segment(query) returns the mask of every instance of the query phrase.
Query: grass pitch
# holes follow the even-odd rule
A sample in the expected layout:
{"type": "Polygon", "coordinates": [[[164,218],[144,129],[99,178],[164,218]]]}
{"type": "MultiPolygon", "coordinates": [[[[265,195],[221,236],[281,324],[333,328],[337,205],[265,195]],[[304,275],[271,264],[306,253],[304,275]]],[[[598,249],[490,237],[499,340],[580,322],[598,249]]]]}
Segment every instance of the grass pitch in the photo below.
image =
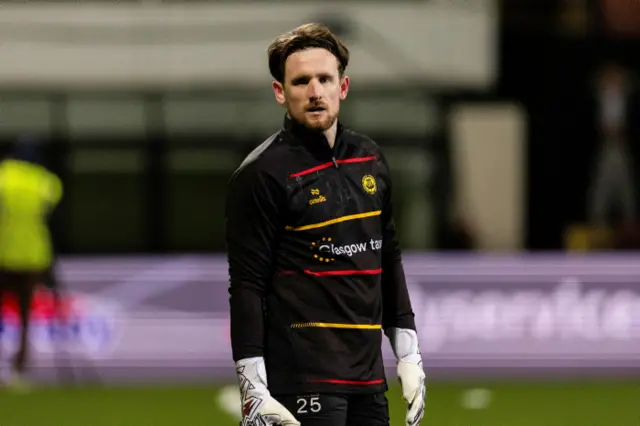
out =
{"type": "MultiPolygon", "coordinates": [[[[422,425],[445,426],[640,426],[640,382],[541,382],[429,383],[427,409],[422,425]]],[[[110,387],[38,388],[27,394],[16,394],[0,389],[0,426],[238,426],[238,419],[222,406],[219,398],[225,387],[212,385],[208,387],[199,386],[110,387]]],[[[404,422],[404,407],[398,387],[393,387],[388,394],[391,410],[392,426],[402,426],[404,422]]]]}

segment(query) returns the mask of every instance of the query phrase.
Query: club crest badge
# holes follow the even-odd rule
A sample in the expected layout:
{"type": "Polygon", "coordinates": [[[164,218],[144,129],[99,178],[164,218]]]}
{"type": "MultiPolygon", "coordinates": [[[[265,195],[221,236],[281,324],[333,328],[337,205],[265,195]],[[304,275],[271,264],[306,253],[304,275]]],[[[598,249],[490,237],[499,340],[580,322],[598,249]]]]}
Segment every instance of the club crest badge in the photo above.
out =
{"type": "Polygon", "coordinates": [[[377,186],[375,178],[371,175],[365,175],[362,179],[362,185],[364,189],[367,193],[372,195],[376,193],[377,189],[377,186]]]}

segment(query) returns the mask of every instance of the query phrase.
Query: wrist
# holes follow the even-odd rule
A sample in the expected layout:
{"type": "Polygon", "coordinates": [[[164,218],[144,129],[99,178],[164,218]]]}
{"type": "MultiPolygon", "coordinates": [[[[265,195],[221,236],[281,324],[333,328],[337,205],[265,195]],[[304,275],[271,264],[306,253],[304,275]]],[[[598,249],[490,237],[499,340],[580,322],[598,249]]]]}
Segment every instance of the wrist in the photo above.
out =
{"type": "Polygon", "coordinates": [[[268,387],[265,363],[263,357],[244,358],[236,362],[236,371],[238,378],[240,389],[242,395],[259,393],[263,394],[268,392],[268,387]]]}
{"type": "Polygon", "coordinates": [[[413,364],[422,365],[422,358],[420,354],[411,354],[405,356],[401,358],[397,358],[398,363],[399,362],[404,362],[413,364]]]}
{"type": "Polygon", "coordinates": [[[395,328],[389,328],[386,332],[391,344],[394,353],[398,362],[404,362],[421,365],[422,361],[422,358],[419,346],[417,332],[411,329],[395,328]]]}

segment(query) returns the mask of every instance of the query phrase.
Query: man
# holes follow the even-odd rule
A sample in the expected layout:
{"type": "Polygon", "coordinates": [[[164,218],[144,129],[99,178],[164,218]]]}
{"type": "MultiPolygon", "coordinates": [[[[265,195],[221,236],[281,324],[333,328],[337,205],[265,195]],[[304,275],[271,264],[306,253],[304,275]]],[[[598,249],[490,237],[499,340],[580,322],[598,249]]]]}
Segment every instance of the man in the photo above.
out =
{"type": "Polygon", "coordinates": [[[604,65],[600,71],[597,90],[597,101],[599,116],[596,122],[599,126],[597,133],[600,138],[600,147],[597,158],[598,162],[594,181],[591,188],[590,217],[592,223],[602,227],[619,224],[632,225],[635,221],[637,214],[630,142],[632,136],[630,123],[634,115],[633,106],[631,102],[631,80],[626,70],[616,63],[609,63],[604,65]],[[615,213],[616,219],[612,220],[611,213],[615,213]]]}
{"type": "Polygon", "coordinates": [[[227,204],[227,242],[230,278],[231,339],[242,398],[243,425],[361,426],[390,425],[386,392],[387,388],[381,355],[382,329],[389,338],[398,360],[398,373],[408,405],[406,425],[418,425],[424,412],[425,385],[420,352],[393,219],[389,168],[377,145],[370,139],[345,128],[337,121],[341,101],[347,97],[350,79],[344,74],[350,57],[347,48],[323,25],[307,24],[277,38],[269,48],[268,55],[276,101],[287,109],[283,128],[253,151],[234,174],[229,185],[227,204]]]}
{"type": "Polygon", "coordinates": [[[41,159],[37,144],[33,140],[23,138],[17,142],[9,158],[0,163],[0,307],[2,295],[13,295],[17,302],[21,330],[18,350],[12,362],[12,375],[10,384],[21,389],[25,385],[24,376],[28,355],[29,312],[35,287],[48,279],[52,260],[52,246],[47,223],[47,216],[60,200],[62,195],[62,186],[59,178],[40,165],[41,159]]]}

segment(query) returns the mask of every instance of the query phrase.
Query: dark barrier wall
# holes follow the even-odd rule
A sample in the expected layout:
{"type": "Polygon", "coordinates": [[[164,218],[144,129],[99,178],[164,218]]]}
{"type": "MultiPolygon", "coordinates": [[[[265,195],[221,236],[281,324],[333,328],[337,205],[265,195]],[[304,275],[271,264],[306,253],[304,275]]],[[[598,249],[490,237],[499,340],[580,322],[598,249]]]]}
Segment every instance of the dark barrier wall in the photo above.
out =
{"type": "MultiPolygon", "coordinates": [[[[48,148],[52,153],[51,168],[62,177],[65,185],[65,194],[62,202],[52,219],[54,237],[61,253],[155,253],[224,251],[224,211],[227,186],[231,174],[247,154],[264,139],[264,135],[232,139],[228,137],[211,135],[207,138],[192,137],[173,140],[167,144],[136,140],[91,141],[84,144],[53,142],[48,148]]],[[[405,212],[413,201],[433,190],[436,176],[432,174],[427,181],[421,183],[402,171],[402,160],[389,155],[398,189],[395,194],[397,223],[401,233],[411,232],[411,225],[405,218],[405,212]]],[[[381,144],[397,149],[406,146],[426,156],[439,155],[421,147],[418,140],[407,139],[391,144],[383,137],[379,137],[381,144]]],[[[423,222],[428,222],[431,209],[440,204],[433,200],[431,205],[425,205],[423,222]]],[[[424,248],[428,242],[422,241],[410,248],[424,248]]]]}
{"type": "MultiPolygon", "coordinates": [[[[200,252],[223,251],[224,205],[227,184],[231,174],[249,152],[281,127],[284,112],[275,102],[267,87],[264,91],[207,89],[178,92],[89,92],[69,93],[13,92],[1,93],[0,147],[4,152],[12,140],[20,134],[29,133],[45,141],[49,166],[62,177],[65,187],[65,196],[53,219],[56,241],[61,253],[200,252]]],[[[361,89],[341,110],[345,124],[371,136],[384,147],[397,182],[397,214],[400,228],[409,233],[408,223],[402,217],[408,205],[419,197],[446,197],[435,182],[443,176],[438,169],[443,164],[438,104],[434,97],[419,91],[361,89]],[[411,167],[406,158],[429,163],[411,167]]],[[[409,244],[412,248],[425,249],[428,243],[421,241],[409,244]]],[[[427,205],[423,221],[430,221],[432,207],[427,205]]],[[[433,201],[432,206],[444,204],[433,201]]]]}

